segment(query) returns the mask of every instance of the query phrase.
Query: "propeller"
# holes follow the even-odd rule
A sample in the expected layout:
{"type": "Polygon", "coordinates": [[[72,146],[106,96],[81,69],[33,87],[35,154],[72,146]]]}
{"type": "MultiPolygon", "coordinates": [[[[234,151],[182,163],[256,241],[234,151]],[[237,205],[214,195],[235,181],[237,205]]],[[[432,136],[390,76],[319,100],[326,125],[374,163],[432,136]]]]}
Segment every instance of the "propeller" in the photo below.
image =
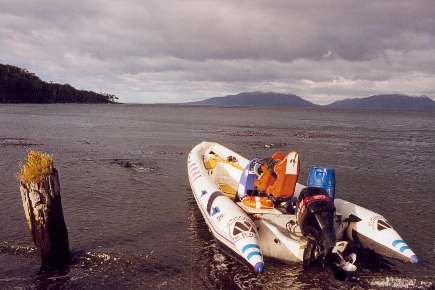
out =
{"type": "Polygon", "coordinates": [[[337,242],[335,246],[332,250],[332,254],[334,254],[336,258],[334,262],[333,262],[336,267],[341,270],[349,273],[350,272],[354,272],[358,269],[357,268],[354,264],[355,264],[357,257],[355,253],[350,253],[349,255],[345,255],[343,254],[349,242],[345,241],[339,241],[341,242],[337,242]]]}

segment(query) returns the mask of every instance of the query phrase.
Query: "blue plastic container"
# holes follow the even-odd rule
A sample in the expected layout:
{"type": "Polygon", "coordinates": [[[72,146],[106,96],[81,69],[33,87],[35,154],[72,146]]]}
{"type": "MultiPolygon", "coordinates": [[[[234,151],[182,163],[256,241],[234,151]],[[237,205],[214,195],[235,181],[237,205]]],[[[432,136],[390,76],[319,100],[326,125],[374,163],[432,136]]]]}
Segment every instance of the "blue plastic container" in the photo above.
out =
{"type": "Polygon", "coordinates": [[[308,177],[307,182],[307,186],[312,187],[319,187],[324,189],[333,200],[335,197],[335,183],[336,185],[335,176],[335,172],[333,168],[325,167],[315,165],[309,167],[308,177]]]}

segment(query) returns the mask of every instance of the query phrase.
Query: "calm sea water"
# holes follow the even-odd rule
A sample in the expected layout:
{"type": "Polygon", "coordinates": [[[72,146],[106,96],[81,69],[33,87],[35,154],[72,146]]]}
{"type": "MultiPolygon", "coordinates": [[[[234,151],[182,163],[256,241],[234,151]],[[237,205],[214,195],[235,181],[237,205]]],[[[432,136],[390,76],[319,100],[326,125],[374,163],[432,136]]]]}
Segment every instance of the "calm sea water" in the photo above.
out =
{"type": "Polygon", "coordinates": [[[435,269],[435,113],[366,112],[307,109],[210,108],[142,105],[93,105],[58,104],[54,105],[0,105],[0,288],[74,288],[218,289],[361,288],[393,287],[428,288],[434,285],[435,269]],[[338,282],[329,269],[314,269],[304,272],[299,264],[288,265],[266,260],[266,272],[256,276],[251,269],[225,254],[214,240],[197,208],[188,183],[186,165],[187,152],[202,140],[217,141],[249,158],[269,156],[275,150],[298,150],[302,159],[301,181],[305,182],[308,165],[315,164],[334,166],[337,177],[337,196],[352,201],[382,214],[388,219],[419,256],[421,263],[413,265],[362,257],[359,267],[360,282],[338,282]],[[50,275],[38,275],[39,260],[26,227],[16,177],[19,160],[23,159],[29,147],[52,153],[60,175],[63,206],[74,260],[68,270],[50,275]]]}

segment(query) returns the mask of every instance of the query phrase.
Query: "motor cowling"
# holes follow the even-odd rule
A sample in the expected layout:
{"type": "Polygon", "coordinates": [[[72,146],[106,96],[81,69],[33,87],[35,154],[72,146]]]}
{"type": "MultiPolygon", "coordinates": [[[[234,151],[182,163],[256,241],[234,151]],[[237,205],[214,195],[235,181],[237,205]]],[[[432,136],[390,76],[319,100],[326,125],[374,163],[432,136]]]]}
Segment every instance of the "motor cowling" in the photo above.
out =
{"type": "Polygon", "coordinates": [[[335,244],[336,240],[334,226],[334,222],[335,207],[332,199],[323,188],[315,187],[307,187],[301,191],[297,201],[296,219],[303,235],[307,237],[309,244],[306,249],[307,252],[304,255],[304,262],[309,263],[314,260],[324,260],[335,244]]]}

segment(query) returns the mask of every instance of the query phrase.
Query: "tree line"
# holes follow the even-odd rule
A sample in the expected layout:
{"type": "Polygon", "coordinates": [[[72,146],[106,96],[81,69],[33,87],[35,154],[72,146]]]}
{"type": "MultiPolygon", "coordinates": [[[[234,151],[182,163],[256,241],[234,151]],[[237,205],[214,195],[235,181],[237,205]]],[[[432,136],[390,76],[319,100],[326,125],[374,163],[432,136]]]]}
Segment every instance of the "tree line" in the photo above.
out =
{"type": "Polygon", "coordinates": [[[84,90],[78,90],[68,84],[48,83],[42,80],[34,74],[25,69],[10,65],[0,64],[0,103],[115,103],[118,99],[115,95],[84,90]]]}

